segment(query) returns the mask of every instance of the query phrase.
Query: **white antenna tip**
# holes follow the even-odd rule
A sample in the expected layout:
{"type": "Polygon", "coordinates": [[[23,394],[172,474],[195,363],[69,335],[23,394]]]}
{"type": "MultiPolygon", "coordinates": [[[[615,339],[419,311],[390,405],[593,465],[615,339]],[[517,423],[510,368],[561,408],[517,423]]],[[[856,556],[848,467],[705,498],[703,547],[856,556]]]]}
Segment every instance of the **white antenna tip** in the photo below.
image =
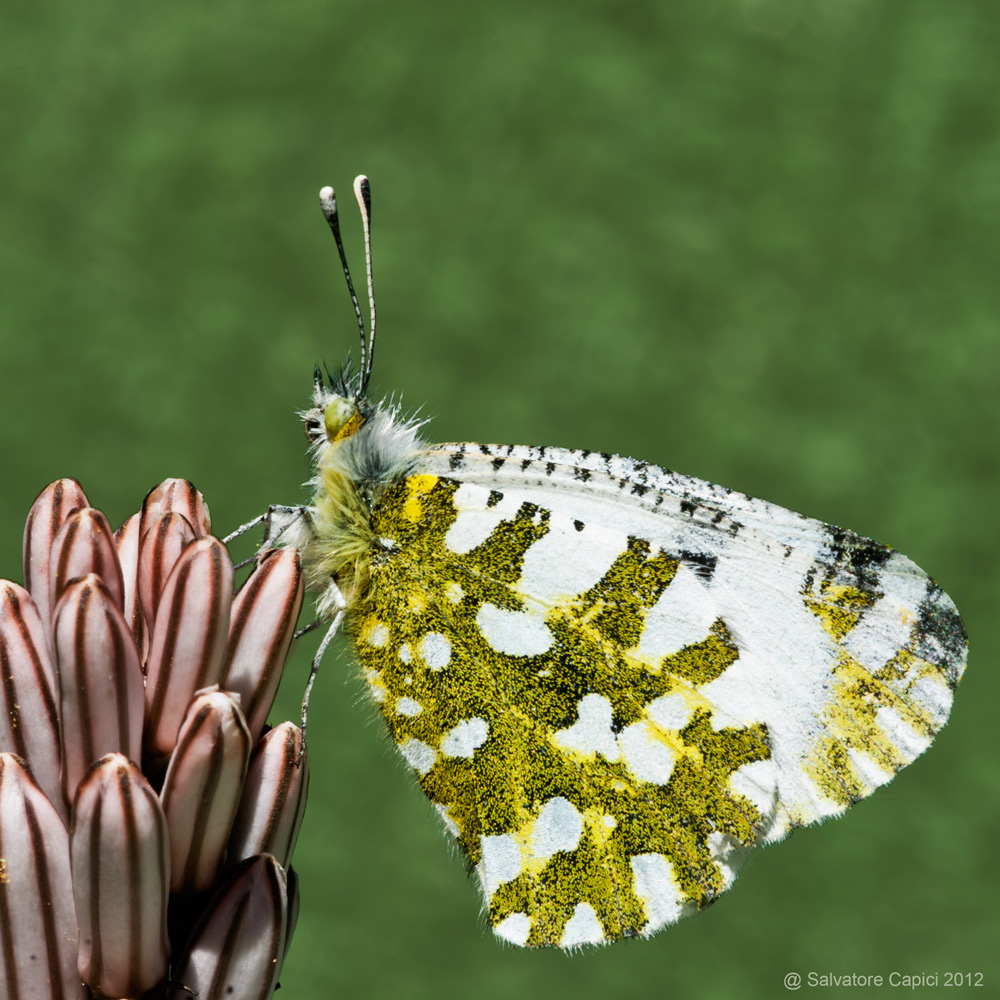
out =
{"type": "Polygon", "coordinates": [[[325,186],[320,189],[319,196],[321,205],[325,207],[331,205],[335,208],[336,206],[336,201],[334,189],[330,186],[325,186]]]}

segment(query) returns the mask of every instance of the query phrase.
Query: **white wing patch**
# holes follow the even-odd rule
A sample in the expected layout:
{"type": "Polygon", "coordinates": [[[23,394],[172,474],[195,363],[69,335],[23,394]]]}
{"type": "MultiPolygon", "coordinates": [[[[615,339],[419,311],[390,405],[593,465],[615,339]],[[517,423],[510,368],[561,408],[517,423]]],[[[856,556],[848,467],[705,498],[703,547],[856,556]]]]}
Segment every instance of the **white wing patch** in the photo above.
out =
{"type": "Polygon", "coordinates": [[[572,915],[566,924],[563,936],[560,941],[560,948],[569,949],[588,944],[595,944],[604,942],[604,930],[593,907],[587,903],[579,903],[575,908],[572,915]]]}
{"type": "Polygon", "coordinates": [[[648,614],[639,647],[639,654],[654,660],[658,660],[704,638],[719,613],[718,603],[692,568],[682,563],[671,585],[667,588],[648,614]]]}
{"type": "Polygon", "coordinates": [[[527,944],[531,928],[531,918],[525,913],[513,913],[495,925],[494,932],[498,937],[512,944],[523,947],[527,944]]]}
{"type": "Polygon", "coordinates": [[[431,632],[424,636],[420,644],[420,652],[423,659],[429,668],[433,670],[440,670],[448,665],[451,655],[451,642],[447,636],[438,632],[431,632]]]}
{"type": "Polygon", "coordinates": [[[660,738],[651,724],[645,721],[632,723],[624,729],[618,739],[624,761],[632,775],[641,782],[647,782],[659,785],[666,785],[671,775],[676,759],[676,754],[669,744],[660,738]]]}
{"type": "Polygon", "coordinates": [[[532,601],[548,605],[561,603],[585,591],[599,583],[621,551],[621,532],[588,525],[565,516],[553,515],[548,522],[548,532],[526,551],[521,576],[517,590],[532,601]]]}
{"type": "Polygon", "coordinates": [[[426,774],[434,765],[437,755],[435,750],[427,744],[417,739],[411,739],[400,745],[400,752],[420,776],[426,774]]]}
{"type": "Polygon", "coordinates": [[[533,862],[545,862],[559,851],[572,851],[577,848],[583,831],[583,821],[580,814],[572,803],[560,796],[549,800],[543,807],[535,823],[530,842],[530,851],[533,862]]]}
{"type": "Polygon", "coordinates": [[[517,840],[512,834],[481,836],[481,843],[479,873],[484,895],[489,900],[501,885],[512,881],[520,874],[522,865],[521,848],[517,840]]]}
{"type": "Polygon", "coordinates": [[[457,554],[463,554],[482,544],[503,520],[510,518],[517,512],[518,502],[514,496],[491,507],[487,507],[488,491],[472,484],[460,486],[455,495],[455,506],[457,515],[445,538],[445,544],[450,551],[457,554]]]}
{"type": "Polygon", "coordinates": [[[478,612],[476,623],[489,644],[497,652],[520,656],[537,656],[550,648],[553,637],[540,614],[527,611],[509,611],[484,602],[478,612]]]}
{"type": "Polygon", "coordinates": [[[619,750],[616,736],[612,730],[613,712],[611,703],[607,698],[597,694],[588,694],[579,702],[577,721],[570,726],[552,733],[552,739],[559,747],[587,756],[599,754],[611,762],[619,759],[619,750]]]}
{"type": "Polygon", "coordinates": [[[648,935],[679,919],[683,910],[683,901],[679,887],[675,881],[671,864],[662,854],[644,854],[634,856],[630,862],[634,878],[635,890],[643,904],[648,917],[648,923],[643,934],[648,935]]]}
{"type": "Polygon", "coordinates": [[[488,736],[489,728],[485,720],[477,717],[459,723],[446,734],[441,744],[441,752],[447,756],[454,757],[471,758],[476,750],[485,743],[488,736]]]}

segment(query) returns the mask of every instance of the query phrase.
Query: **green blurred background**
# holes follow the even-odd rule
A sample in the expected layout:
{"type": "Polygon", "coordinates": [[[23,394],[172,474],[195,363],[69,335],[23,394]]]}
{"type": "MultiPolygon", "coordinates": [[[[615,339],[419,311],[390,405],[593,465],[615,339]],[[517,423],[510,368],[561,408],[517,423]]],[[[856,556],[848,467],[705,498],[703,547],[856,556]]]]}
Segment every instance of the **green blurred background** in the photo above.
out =
{"type": "MultiPolygon", "coordinates": [[[[297,502],[308,471],[296,409],[306,404],[314,361],[338,362],[356,344],[352,313],[315,195],[324,182],[339,186],[356,277],[364,268],[349,182],[362,169],[372,177],[380,337],[375,386],[431,416],[434,439],[569,445],[632,455],[725,484],[891,542],[937,576],[964,612],[974,651],[950,723],[928,755],[851,815],[755,856],[722,904],[648,941],[571,956],[505,950],[485,931],[476,892],[365,700],[346,651],[325,663],[311,714],[312,795],[296,862],[303,884],[302,915],[283,978],[282,997],[776,997],[785,972],[979,972],[998,989],[995,847],[998,818],[996,661],[1000,198],[1000,8],[979,0],[753,0],[465,4],[302,0],[135,3],[5,3],[0,34],[0,455],[0,573],[19,578],[21,521],[38,490],[56,476],[74,475],[117,524],[163,476],[188,476],[205,492],[221,534],[274,502],[297,502]]],[[[298,649],[279,707],[293,715],[315,636],[298,649]]]]}

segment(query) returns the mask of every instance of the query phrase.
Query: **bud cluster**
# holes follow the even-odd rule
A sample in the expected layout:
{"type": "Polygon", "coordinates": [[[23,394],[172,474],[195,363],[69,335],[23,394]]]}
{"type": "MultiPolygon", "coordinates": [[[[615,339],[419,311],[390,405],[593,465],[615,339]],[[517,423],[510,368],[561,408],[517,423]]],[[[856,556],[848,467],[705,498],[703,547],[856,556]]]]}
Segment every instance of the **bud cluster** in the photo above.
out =
{"type": "Polygon", "coordinates": [[[232,564],[224,544],[211,535],[209,512],[200,493],[184,480],[166,480],[147,495],[140,509],[115,532],[73,479],[61,479],[42,491],[29,513],[24,536],[24,586],[0,580],[0,980],[10,998],[271,997],[298,912],[296,882],[289,865],[305,806],[309,773],[299,728],[286,722],[268,731],[266,723],[303,602],[303,569],[295,548],[266,551],[234,598],[232,564]]]}

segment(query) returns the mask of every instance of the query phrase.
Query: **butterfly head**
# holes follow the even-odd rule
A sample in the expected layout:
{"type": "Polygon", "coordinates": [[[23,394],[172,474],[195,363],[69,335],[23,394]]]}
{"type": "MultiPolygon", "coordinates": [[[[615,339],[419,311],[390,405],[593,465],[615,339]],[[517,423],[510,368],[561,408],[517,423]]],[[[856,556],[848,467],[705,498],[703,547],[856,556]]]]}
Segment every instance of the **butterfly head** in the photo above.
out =
{"type": "Polygon", "coordinates": [[[333,376],[323,374],[317,366],[314,372],[313,406],[302,414],[306,435],[316,449],[340,443],[352,437],[365,425],[372,413],[372,406],[365,397],[361,386],[362,375],[354,376],[348,365],[343,370],[333,376]]]}

